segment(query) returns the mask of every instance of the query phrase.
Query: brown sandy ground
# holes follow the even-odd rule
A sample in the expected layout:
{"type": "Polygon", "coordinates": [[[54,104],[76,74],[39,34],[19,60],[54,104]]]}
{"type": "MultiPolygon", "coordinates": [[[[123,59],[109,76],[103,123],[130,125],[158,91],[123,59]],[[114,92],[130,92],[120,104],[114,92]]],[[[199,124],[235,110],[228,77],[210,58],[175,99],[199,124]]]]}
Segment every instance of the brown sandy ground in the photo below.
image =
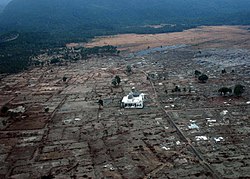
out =
{"type": "Polygon", "coordinates": [[[186,30],[183,32],[170,33],[158,34],[145,34],[141,35],[135,34],[121,34],[121,35],[98,37],[91,42],[87,44],[70,44],[74,46],[83,45],[89,47],[109,45],[117,46],[121,50],[133,52],[151,47],[168,46],[172,45],[181,44],[191,45],[195,48],[213,48],[217,47],[224,48],[245,48],[250,49],[249,40],[250,42],[250,33],[247,26],[205,26],[197,28],[188,30],[186,30]]]}

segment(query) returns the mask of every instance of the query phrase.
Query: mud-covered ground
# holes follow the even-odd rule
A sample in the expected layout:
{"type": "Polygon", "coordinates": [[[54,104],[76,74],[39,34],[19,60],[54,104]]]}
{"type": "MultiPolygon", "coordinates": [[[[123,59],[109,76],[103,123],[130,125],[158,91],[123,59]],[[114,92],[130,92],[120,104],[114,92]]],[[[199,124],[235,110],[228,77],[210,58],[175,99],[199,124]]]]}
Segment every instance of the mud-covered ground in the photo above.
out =
{"type": "Polygon", "coordinates": [[[178,48],[170,48],[141,56],[136,56],[124,53],[120,56],[102,57],[94,57],[85,61],[80,61],[62,66],[48,66],[29,70],[19,74],[7,76],[0,81],[0,107],[6,106],[10,110],[0,116],[0,178],[90,178],[94,179],[107,178],[125,178],[129,179],[146,178],[250,178],[250,106],[250,81],[249,77],[250,69],[250,53],[247,49],[231,48],[206,48],[196,49],[189,46],[178,46],[178,48]],[[120,101],[123,96],[130,92],[132,87],[146,94],[145,105],[144,109],[120,109],[120,101]],[[218,89],[225,86],[233,88],[237,84],[245,85],[245,91],[240,98],[233,95],[220,96],[218,89]],[[206,83],[200,83],[194,75],[196,69],[210,77],[206,83]],[[118,87],[112,86],[111,82],[115,75],[119,75],[122,81],[118,87]],[[104,102],[104,109],[99,111],[97,102],[101,96],[104,102]],[[125,69],[127,65],[132,65],[132,73],[128,74],[125,69]],[[147,78],[147,73],[156,74],[151,78],[147,78]],[[174,91],[177,85],[180,89],[179,93],[174,91]],[[222,74],[223,68],[227,72],[222,74]],[[66,81],[62,81],[65,75],[66,81]]]}

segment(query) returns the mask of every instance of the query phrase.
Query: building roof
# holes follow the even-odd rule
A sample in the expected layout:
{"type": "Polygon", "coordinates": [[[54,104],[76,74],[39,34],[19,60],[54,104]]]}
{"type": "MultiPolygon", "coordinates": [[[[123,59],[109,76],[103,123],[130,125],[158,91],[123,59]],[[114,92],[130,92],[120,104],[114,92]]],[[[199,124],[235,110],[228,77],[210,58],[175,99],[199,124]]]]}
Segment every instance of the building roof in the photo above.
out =
{"type": "Polygon", "coordinates": [[[142,103],[144,99],[144,94],[142,93],[138,94],[140,93],[134,93],[136,94],[132,93],[131,93],[128,95],[123,97],[122,102],[125,103],[142,103]]]}

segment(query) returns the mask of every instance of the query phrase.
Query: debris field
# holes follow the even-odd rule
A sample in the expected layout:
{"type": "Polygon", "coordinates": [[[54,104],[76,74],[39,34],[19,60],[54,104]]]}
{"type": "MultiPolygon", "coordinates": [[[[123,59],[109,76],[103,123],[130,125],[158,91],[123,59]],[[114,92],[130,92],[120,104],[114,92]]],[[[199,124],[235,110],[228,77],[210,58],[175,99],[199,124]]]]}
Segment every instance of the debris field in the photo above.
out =
{"type": "Polygon", "coordinates": [[[131,179],[148,178],[250,178],[250,88],[250,58],[248,50],[238,49],[195,49],[189,46],[177,46],[177,47],[140,55],[123,54],[119,56],[97,57],[59,66],[53,65],[31,69],[21,73],[4,77],[0,82],[0,108],[8,107],[7,115],[0,116],[0,178],[86,178],[91,179],[112,178],[116,179],[123,178],[131,179]],[[120,106],[121,99],[130,92],[132,87],[145,94],[144,109],[125,109],[120,106]],[[218,89],[224,86],[233,87],[237,84],[245,85],[245,91],[240,98],[233,95],[220,96],[218,89]],[[194,75],[195,69],[207,74],[209,78],[206,83],[200,83],[194,75]],[[112,78],[117,75],[122,79],[119,86],[115,87],[111,84],[112,78]],[[97,102],[101,98],[104,102],[103,110],[99,110],[97,102]],[[126,72],[126,65],[132,65],[132,73],[126,72]],[[220,73],[222,69],[226,70],[225,74],[220,73]],[[179,91],[174,91],[177,85],[179,91]]]}

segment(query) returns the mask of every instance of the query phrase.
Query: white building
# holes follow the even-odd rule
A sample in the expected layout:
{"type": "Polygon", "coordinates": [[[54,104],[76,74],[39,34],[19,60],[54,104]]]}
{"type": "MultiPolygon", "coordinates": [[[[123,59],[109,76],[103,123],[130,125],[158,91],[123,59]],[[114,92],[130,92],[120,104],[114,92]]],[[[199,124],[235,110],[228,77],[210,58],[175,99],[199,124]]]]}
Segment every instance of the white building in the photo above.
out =
{"type": "Polygon", "coordinates": [[[129,95],[123,97],[121,104],[121,107],[126,108],[143,108],[144,106],[144,94],[142,93],[134,92],[134,88],[132,88],[132,92],[129,93],[129,95]]]}

